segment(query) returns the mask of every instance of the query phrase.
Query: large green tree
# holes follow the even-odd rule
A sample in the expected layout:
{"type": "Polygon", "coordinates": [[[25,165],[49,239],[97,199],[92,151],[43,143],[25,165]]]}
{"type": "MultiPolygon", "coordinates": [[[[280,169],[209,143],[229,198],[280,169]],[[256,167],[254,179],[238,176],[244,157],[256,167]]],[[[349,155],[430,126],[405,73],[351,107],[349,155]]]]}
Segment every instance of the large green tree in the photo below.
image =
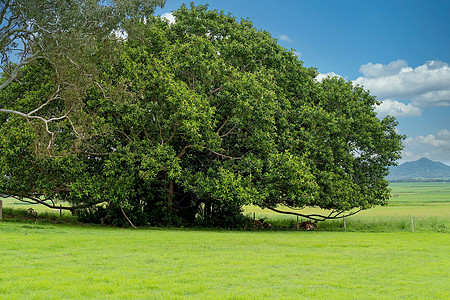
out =
{"type": "Polygon", "coordinates": [[[121,28],[124,20],[131,17],[143,19],[153,13],[155,6],[164,4],[166,0],[74,0],[70,1],[62,0],[0,0],[0,50],[3,79],[0,85],[0,91],[4,90],[11,84],[20,82],[21,69],[38,59],[44,60],[53,67],[53,79],[52,86],[46,86],[52,92],[44,97],[36,98],[32,104],[27,107],[11,106],[7,104],[0,106],[0,114],[14,114],[30,120],[38,121],[44,126],[48,139],[46,151],[48,155],[52,155],[50,149],[54,140],[55,135],[58,131],[56,123],[61,121],[70,123],[72,130],[79,138],[83,137],[82,127],[77,130],[81,115],[77,115],[79,102],[92,82],[98,83],[97,63],[94,56],[99,45],[105,40],[120,36],[121,28]],[[62,102],[64,107],[57,103],[62,102]]]}
{"type": "MultiPolygon", "coordinates": [[[[86,91],[75,109],[84,138],[78,139],[69,120],[61,124],[50,148],[64,156],[51,158],[35,155],[41,137],[38,127],[18,125],[23,119],[10,118],[2,120],[0,132],[1,161],[0,193],[30,198],[66,200],[76,207],[91,207],[91,216],[117,224],[125,220],[134,225],[171,223],[192,224],[199,221],[218,226],[234,226],[239,222],[241,206],[251,204],[280,212],[291,213],[317,220],[340,217],[358,210],[386,204],[389,197],[388,183],[385,179],[389,167],[399,158],[402,138],[395,131],[396,121],[391,117],[378,119],[374,110],[378,102],[363,88],[337,78],[328,78],[320,82],[316,80],[317,72],[312,68],[305,68],[293,52],[282,48],[267,32],[256,29],[249,20],[237,20],[229,14],[191,5],[174,12],[176,22],[172,24],[158,17],[130,18],[120,24],[127,35],[125,40],[109,39],[98,45],[92,55],[98,79],[83,86],[86,91]],[[328,215],[304,215],[299,209],[312,206],[329,210],[328,215]]],[[[30,86],[10,84],[0,96],[0,104],[15,110],[36,95],[52,95],[46,88],[57,83],[57,71],[52,64],[38,60],[20,73],[30,86]],[[31,95],[24,96],[21,89],[32,91],[31,95]]],[[[55,109],[64,105],[55,101],[55,109]]]]}
{"type": "MultiPolygon", "coordinates": [[[[82,109],[82,100],[92,83],[100,87],[98,73],[98,62],[95,56],[99,46],[108,41],[123,38],[122,25],[125,19],[132,18],[144,19],[152,14],[156,6],[163,6],[166,0],[76,0],[72,1],[58,0],[0,0],[0,48],[2,76],[0,80],[0,93],[4,96],[0,106],[0,116],[1,130],[13,138],[6,147],[2,147],[3,158],[7,157],[10,161],[2,161],[1,166],[4,180],[8,179],[8,185],[3,191],[11,191],[11,196],[16,196],[23,200],[27,199],[33,202],[49,198],[60,189],[66,189],[61,186],[49,193],[43,186],[49,183],[53,179],[44,177],[42,182],[26,176],[34,172],[42,172],[27,163],[41,161],[41,156],[51,157],[64,155],[71,152],[78,152],[82,141],[91,137],[88,127],[89,119],[82,109]],[[34,158],[24,159],[21,155],[32,142],[34,151],[28,153],[34,158]],[[13,174],[20,175],[15,181],[13,174]],[[8,153],[15,155],[8,157],[8,153]]],[[[48,175],[56,178],[61,174],[52,169],[48,175]]],[[[53,161],[47,161],[44,165],[52,165],[53,161]]],[[[103,46],[104,53],[109,50],[103,46]]],[[[49,206],[55,206],[53,201],[49,206]]]]}

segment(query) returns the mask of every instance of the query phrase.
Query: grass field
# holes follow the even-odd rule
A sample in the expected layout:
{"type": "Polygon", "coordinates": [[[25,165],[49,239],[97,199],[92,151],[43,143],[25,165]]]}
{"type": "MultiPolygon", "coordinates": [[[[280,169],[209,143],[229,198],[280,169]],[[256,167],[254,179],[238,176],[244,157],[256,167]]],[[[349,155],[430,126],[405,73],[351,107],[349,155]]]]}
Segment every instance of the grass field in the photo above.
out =
{"type": "MultiPolygon", "coordinates": [[[[59,210],[57,209],[52,209],[40,204],[32,204],[24,202],[22,202],[13,198],[0,198],[1,199],[3,203],[3,207],[5,207],[17,209],[27,209],[31,207],[32,208],[39,213],[39,212],[43,212],[54,213],[59,215],[59,210]]],[[[68,211],[64,211],[64,209],[62,213],[69,215],[71,215],[72,214],[68,211]]],[[[56,204],[59,205],[60,203],[56,204]]]]}
{"type": "MultiPolygon", "coordinates": [[[[359,213],[346,219],[346,226],[348,231],[412,231],[411,217],[413,217],[414,231],[433,232],[450,232],[450,183],[434,182],[418,182],[416,183],[391,183],[392,197],[388,206],[379,206],[359,213]]],[[[290,228],[295,227],[296,217],[287,215],[281,215],[266,209],[261,209],[257,207],[247,207],[246,212],[251,214],[255,213],[257,218],[267,218],[268,221],[276,224],[290,220],[290,228]]],[[[320,228],[324,230],[343,230],[343,220],[329,221],[320,223],[320,228]]],[[[318,213],[323,211],[316,209],[306,208],[303,213],[318,213]]]]}
{"type": "MultiPolygon", "coordinates": [[[[248,231],[161,229],[142,229],[138,230],[87,226],[73,226],[29,220],[25,222],[9,220],[0,223],[0,299],[185,299],[318,299],[450,299],[449,287],[450,277],[450,236],[448,231],[450,200],[450,184],[427,183],[423,184],[398,183],[392,185],[394,197],[389,206],[372,209],[347,219],[347,231],[342,230],[342,221],[321,223],[320,231],[248,231]],[[417,230],[411,233],[410,216],[414,216],[417,230]]],[[[5,202],[7,207],[21,206],[10,199],[5,202]]],[[[275,222],[279,217],[286,224],[286,218],[267,214],[275,222]]],[[[261,217],[267,212],[250,208],[261,217]]],[[[43,212],[45,209],[34,206],[35,210],[43,212]]]]}
{"type": "Polygon", "coordinates": [[[10,222],[0,222],[0,299],[51,299],[84,298],[107,299],[180,299],[184,298],[209,299],[315,299],[319,298],[338,299],[449,299],[450,263],[448,252],[450,245],[449,235],[444,233],[401,233],[320,232],[228,231],[155,230],[141,230],[54,225],[40,225],[10,222]]]}

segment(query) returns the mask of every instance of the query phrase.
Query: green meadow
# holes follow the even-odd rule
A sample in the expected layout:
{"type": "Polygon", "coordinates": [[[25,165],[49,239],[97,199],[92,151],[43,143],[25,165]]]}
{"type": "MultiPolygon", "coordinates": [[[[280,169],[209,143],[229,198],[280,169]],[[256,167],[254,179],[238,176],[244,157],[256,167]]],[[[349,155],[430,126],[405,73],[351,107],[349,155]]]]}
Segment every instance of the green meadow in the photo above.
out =
{"type": "MultiPolygon", "coordinates": [[[[450,237],[449,233],[450,183],[394,183],[390,205],[362,212],[346,219],[347,229],[343,228],[342,220],[322,223],[317,231],[275,230],[231,231],[221,230],[155,229],[127,229],[81,225],[56,224],[31,219],[26,221],[6,218],[0,224],[0,299],[263,299],[321,299],[449,299],[450,265],[450,237]],[[414,221],[415,233],[411,229],[411,215],[414,221]]],[[[246,213],[267,217],[270,222],[293,225],[295,220],[288,216],[277,216],[250,206],[246,213]]],[[[11,199],[4,200],[7,208],[21,206],[11,199]]],[[[43,214],[45,209],[32,206],[43,214]]],[[[31,206],[22,205],[24,209],[31,206]]]]}
{"type": "MultiPolygon", "coordinates": [[[[388,206],[379,206],[368,210],[362,211],[350,217],[346,218],[346,231],[371,231],[375,232],[398,231],[412,231],[412,225],[415,231],[432,232],[450,232],[450,182],[418,182],[416,183],[407,182],[403,183],[390,183],[392,197],[388,206]]],[[[290,228],[295,228],[296,216],[282,215],[278,214],[266,209],[262,209],[255,207],[247,207],[246,212],[252,215],[254,212],[256,218],[267,218],[267,221],[276,224],[282,224],[288,222],[290,228]]],[[[319,222],[319,229],[337,231],[344,230],[343,220],[319,222]]],[[[308,213],[319,213],[326,214],[326,212],[319,209],[306,208],[303,212],[308,213]]]]}
{"type": "Polygon", "coordinates": [[[0,299],[53,299],[84,298],[107,299],[180,299],[184,298],[209,299],[315,299],[319,298],[340,299],[449,299],[448,283],[450,279],[449,235],[444,233],[376,233],[360,232],[250,231],[140,230],[57,225],[41,225],[7,222],[0,222],[0,263],[2,267],[0,278],[0,299]]]}

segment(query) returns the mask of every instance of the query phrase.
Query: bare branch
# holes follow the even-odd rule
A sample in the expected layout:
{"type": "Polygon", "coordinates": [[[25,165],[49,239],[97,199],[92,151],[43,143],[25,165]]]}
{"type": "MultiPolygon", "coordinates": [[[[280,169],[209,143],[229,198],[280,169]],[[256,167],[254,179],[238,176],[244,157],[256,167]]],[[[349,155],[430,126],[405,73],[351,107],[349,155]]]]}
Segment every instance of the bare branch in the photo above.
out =
{"type": "Polygon", "coordinates": [[[0,20],[3,20],[5,15],[6,15],[8,8],[9,10],[10,4],[10,0],[6,0],[6,1],[2,10],[1,11],[0,16],[0,20]]]}
{"type": "Polygon", "coordinates": [[[344,211],[340,211],[337,215],[333,216],[332,215],[333,212],[329,215],[328,216],[316,214],[311,214],[307,215],[294,212],[284,211],[268,206],[264,206],[267,208],[275,212],[285,214],[295,215],[301,217],[307,218],[316,221],[324,221],[328,219],[341,219],[346,217],[351,216],[361,211],[363,209],[358,209],[358,210],[345,215],[341,215],[344,211]]]}
{"type": "Polygon", "coordinates": [[[184,156],[188,149],[192,148],[192,145],[187,145],[187,147],[186,145],[178,155],[177,157],[180,158],[184,156]]]}
{"type": "Polygon", "coordinates": [[[228,123],[229,119],[225,120],[225,121],[219,128],[216,132],[218,135],[220,132],[227,123],[228,123]]]}
{"type": "Polygon", "coordinates": [[[234,125],[228,132],[223,135],[219,136],[222,138],[226,137],[227,136],[233,132],[237,127],[237,125],[234,125]]]}
{"type": "Polygon", "coordinates": [[[31,204],[41,204],[49,208],[56,209],[61,209],[66,210],[73,211],[79,208],[84,208],[82,207],[62,206],[56,206],[54,202],[52,200],[52,204],[49,204],[44,201],[49,201],[47,200],[42,200],[36,197],[28,196],[18,196],[10,195],[10,197],[11,197],[18,200],[19,201],[31,204]],[[28,199],[30,200],[25,200],[28,199]]]}
{"type": "Polygon", "coordinates": [[[29,119],[36,119],[41,121],[44,123],[46,131],[50,136],[50,139],[47,146],[47,151],[50,157],[54,157],[50,152],[51,147],[53,144],[55,133],[55,132],[50,130],[49,127],[49,123],[56,121],[59,121],[64,119],[68,119],[68,120],[71,125],[74,132],[77,136],[81,136],[80,135],[75,128],[74,124],[73,123],[68,115],[72,111],[73,107],[73,105],[63,116],[46,119],[40,116],[36,116],[30,115],[32,113],[37,111],[41,108],[48,104],[48,100],[47,102],[37,109],[32,111],[31,113],[26,114],[19,111],[12,110],[6,109],[0,109],[0,112],[15,114],[23,117],[29,119]]]}
{"type": "Polygon", "coordinates": [[[102,92],[104,98],[108,100],[110,99],[106,94],[102,86],[96,81],[94,81],[94,82],[102,92]]]}
{"type": "Polygon", "coordinates": [[[214,154],[219,156],[225,159],[239,160],[243,158],[241,157],[233,157],[223,154],[217,152],[210,149],[207,149],[214,154]]]}
{"type": "Polygon", "coordinates": [[[133,228],[137,228],[127,216],[124,211],[121,205],[120,204],[120,208],[124,216],[129,223],[133,228]]]}
{"type": "Polygon", "coordinates": [[[53,100],[60,98],[59,95],[60,89],[60,85],[58,85],[57,89],[49,99],[43,104],[37,108],[27,114],[27,115],[31,116],[32,115],[47,105],[53,100]]]}
{"type": "Polygon", "coordinates": [[[210,96],[211,95],[220,91],[223,90],[223,86],[220,87],[215,89],[209,92],[210,96]]]}
{"type": "Polygon", "coordinates": [[[18,64],[15,67],[13,71],[10,75],[9,78],[7,78],[5,82],[3,82],[0,86],[0,90],[1,90],[7,87],[11,82],[15,80],[20,70],[24,65],[28,64],[34,60],[38,58],[42,57],[40,53],[38,52],[24,59],[18,64]]]}

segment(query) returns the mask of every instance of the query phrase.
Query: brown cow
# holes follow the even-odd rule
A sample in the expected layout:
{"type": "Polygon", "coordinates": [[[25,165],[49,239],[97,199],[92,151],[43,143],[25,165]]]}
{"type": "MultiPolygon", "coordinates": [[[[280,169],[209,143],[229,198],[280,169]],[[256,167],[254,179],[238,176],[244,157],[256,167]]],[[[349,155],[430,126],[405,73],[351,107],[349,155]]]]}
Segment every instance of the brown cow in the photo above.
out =
{"type": "Polygon", "coordinates": [[[305,230],[313,230],[318,228],[317,224],[309,220],[308,221],[302,222],[300,224],[300,228],[304,229],[305,230]]]}

